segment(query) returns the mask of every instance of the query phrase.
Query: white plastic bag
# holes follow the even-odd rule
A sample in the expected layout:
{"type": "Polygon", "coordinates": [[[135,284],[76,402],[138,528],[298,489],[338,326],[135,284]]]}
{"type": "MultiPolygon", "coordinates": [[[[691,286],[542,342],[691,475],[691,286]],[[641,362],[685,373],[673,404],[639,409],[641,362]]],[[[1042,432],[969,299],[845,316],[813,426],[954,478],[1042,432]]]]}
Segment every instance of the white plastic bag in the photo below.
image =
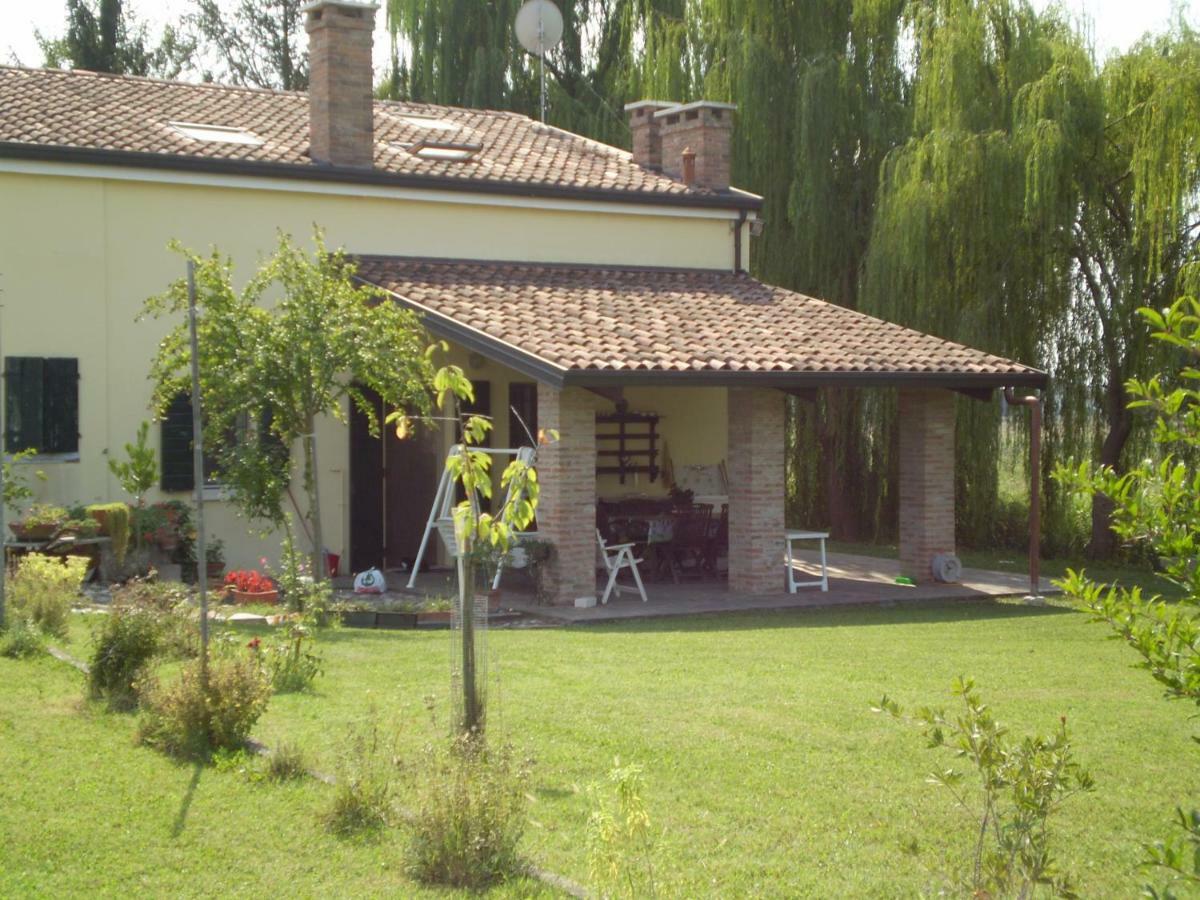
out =
{"type": "Polygon", "coordinates": [[[358,574],[354,581],[354,594],[381,594],[387,589],[383,573],[376,568],[371,568],[358,574]]]}

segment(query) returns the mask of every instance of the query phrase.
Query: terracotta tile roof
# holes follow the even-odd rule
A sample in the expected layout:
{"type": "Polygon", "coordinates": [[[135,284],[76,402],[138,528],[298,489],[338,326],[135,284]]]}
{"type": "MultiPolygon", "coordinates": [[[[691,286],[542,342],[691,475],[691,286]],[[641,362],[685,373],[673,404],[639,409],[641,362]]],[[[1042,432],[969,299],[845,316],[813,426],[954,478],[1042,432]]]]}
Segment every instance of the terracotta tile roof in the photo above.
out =
{"type": "MultiPolygon", "coordinates": [[[[0,67],[0,143],[36,148],[145,154],[175,160],[281,164],[311,171],[320,168],[308,158],[308,99],[306,94],[83,72],[0,67]],[[244,130],[261,142],[241,143],[196,140],[183,134],[172,123],[215,125],[244,130]]],[[[756,206],[757,197],[741,192],[715,192],[692,188],[633,163],[629,153],[534,121],[518,113],[375,101],[375,175],[455,183],[591,190],[670,200],[720,198],[756,206]],[[408,149],[422,139],[483,145],[474,158],[465,162],[421,158],[408,149]]]]}
{"type": "Polygon", "coordinates": [[[388,291],[425,313],[429,327],[518,365],[567,384],[614,377],[666,376],[698,381],[735,383],[748,375],[783,384],[847,382],[889,384],[908,379],[956,387],[1008,384],[1042,384],[1046,375],[1029,367],[804,295],[765,284],[745,274],[695,270],[635,269],[361,256],[358,277],[388,291]]]}

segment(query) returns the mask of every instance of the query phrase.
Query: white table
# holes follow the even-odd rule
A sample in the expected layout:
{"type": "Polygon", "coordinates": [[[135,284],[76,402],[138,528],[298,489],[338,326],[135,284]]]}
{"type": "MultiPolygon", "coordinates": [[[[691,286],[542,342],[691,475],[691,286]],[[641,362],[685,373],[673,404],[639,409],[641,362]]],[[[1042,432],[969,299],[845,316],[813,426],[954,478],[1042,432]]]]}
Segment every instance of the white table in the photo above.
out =
{"type": "Polygon", "coordinates": [[[785,532],[786,544],[786,555],[787,581],[789,593],[796,593],[798,587],[819,586],[823,592],[828,592],[828,582],[826,552],[826,540],[829,536],[829,532],[823,532],[796,530],[789,530],[785,532]],[[795,572],[793,566],[793,542],[800,540],[819,540],[821,564],[821,576],[819,580],[800,582],[796,581],[795,572]]]}

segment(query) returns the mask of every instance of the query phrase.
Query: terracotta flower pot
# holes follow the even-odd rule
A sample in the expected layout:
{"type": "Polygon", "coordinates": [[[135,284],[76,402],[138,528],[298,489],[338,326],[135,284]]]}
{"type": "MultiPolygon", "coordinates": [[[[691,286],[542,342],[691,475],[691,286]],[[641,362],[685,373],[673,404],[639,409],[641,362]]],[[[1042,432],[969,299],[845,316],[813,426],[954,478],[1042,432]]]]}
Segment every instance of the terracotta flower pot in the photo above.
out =
{"type": "Polygon", "coordinates": [[[22,522],[12,522],[8,525],[19,541],[42,541],[49,540],[56,532],[60,526],[54,523],[48,523],[33,525],[28,525],[22,522]]]}
{"type": "Polygon", "coordinates": [[[259,592],[255,592],[241,591],[232,587],[228,590],[235,602],[240,605],[252,604],[253,603],[274,604],[278,603],[279,595],[278,590],[274,590],[259,592]]]}
{"type": "Polygon", "coordinates": [[[206,575],[208,579],[221,579],[225,569],[225,564],[222,562],[210,562],[206,564],[206,575]]]}

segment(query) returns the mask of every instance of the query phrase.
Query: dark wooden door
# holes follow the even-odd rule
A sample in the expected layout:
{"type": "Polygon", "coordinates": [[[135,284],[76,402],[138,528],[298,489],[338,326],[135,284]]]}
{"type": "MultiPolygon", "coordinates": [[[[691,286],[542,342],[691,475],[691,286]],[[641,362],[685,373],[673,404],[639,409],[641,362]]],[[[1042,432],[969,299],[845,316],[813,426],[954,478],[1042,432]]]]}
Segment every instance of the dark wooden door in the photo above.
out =
{"type": "MultiPolygon", "coordinates": [[[[350,419],[350,568],[355,573],[384,563],[384,497],[382,489],[384,470],[383,440],[370,434],[367,417],[353,404],[350,419]]],[[[382,405],[377,396],[373,396],[376,416],[382,415],[382,405]]]]}
{"type": "MultiPolygon", "coordinates": [[[[386,538],[384,555],[387,568],[412,567],[418,551],[444,465],[440,445],[440,431],[431,427],[420,427],[406,440],[397,439],[394,428],[384,429],[384,459],[386,538]]],[[[427,553],[432,553],[437,548],[437,539],[434,535],[427,553]]]]}
{"type": "MultiPolygon", "coordinates": [[[[384,425],[381,436],[370,435],[367,417],[354,408],[351,415],[350,437],[351,568],[355,572],[372,567],[395,569],[404,564],[411,566],[416,556],[441,474],[442,463],[438,432],[432,428],[420,428],[407,440],[397,439],[394,427],[384,425]]],[[[369,393],[375,404],[375,411],[381,422],[384,412],[378,398],[369,393]]]]}

